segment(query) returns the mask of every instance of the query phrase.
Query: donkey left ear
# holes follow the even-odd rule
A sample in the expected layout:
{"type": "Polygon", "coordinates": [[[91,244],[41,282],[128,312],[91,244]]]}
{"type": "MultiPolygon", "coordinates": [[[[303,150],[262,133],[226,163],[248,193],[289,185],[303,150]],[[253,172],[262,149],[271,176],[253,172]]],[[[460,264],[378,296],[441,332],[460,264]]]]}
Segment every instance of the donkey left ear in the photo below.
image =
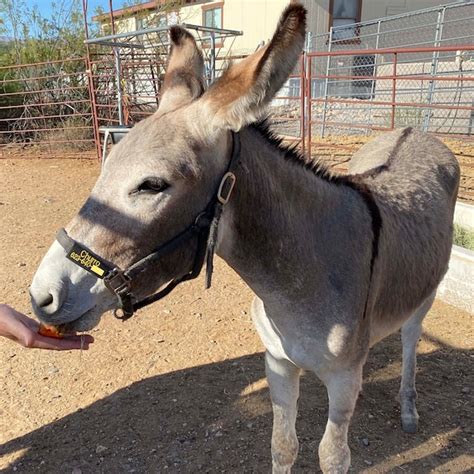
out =
{"type": "Polygon", "coordinates": [[[166,72],[164,80],[158,113],[170,112],[191,102],[202,95],[204,91],[204,63],[202,54],[196,44],[194,37],[186,30],[179,26],[172,26],[169,31],[171,43],[171,48],[166,72]]]}
{"type": "Polygon", "coordinates": [[[265,107],[271,100],[282,86],[295,67],[304,45],[306,22],[306,9],[300,4],[292,1],[282,14],[273,37],[269,44],[238,63],[231,66],[209,89],[195,105],[198,108],[203,108],[205,114],[212,119],[207,122],[214,128],[238,130],[260,118],[265,113],[265,107]]]}

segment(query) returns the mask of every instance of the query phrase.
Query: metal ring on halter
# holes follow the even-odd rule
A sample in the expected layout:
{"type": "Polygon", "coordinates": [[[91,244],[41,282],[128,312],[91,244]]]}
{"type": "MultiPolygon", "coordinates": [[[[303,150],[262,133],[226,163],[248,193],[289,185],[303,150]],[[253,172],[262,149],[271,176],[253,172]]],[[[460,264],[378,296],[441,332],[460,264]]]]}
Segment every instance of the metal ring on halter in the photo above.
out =
{"type": "Polygon", "coordinates": [[[223,205],[227,204],[230,198],[236,181],[236,177],[234,173],[229,171],[223,177],[219,186],[217,194],[217,198],[219,202],[223,205]],[[226,184],[228,186],[226,190],[225,188],[226,184]]]}
{"type": "Polygon", "coordinates": [[[121,320],[124,319],[125,319],[125,314],[122,308],[118,308],[113,311],[113,313],[114,317],[121,320]]]}

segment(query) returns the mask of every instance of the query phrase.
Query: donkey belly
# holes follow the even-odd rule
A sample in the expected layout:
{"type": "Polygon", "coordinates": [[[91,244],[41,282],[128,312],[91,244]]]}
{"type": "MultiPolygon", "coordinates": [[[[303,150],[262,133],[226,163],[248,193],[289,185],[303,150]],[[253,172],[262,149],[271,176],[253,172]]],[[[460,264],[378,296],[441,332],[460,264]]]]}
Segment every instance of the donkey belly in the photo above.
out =
{"type": "Polygon", "coordinates": [[[406,321],[410,318],[414,311],[409,311],[402,314],[396,315],[392,315],[388,318],[386,314],[379,314],[374,316],[371,322],[370,341],[370,348],[385,338],[399,330],[406,321]]]}

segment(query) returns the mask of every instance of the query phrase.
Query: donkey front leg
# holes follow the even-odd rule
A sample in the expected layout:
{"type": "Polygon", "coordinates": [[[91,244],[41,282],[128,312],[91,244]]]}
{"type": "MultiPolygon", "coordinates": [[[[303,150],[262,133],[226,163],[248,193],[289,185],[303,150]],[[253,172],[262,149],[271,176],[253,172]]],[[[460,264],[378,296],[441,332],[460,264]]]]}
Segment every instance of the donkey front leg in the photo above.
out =
{"type": "Polygon", "coordinates": [[[279,474],[290,473],[297,456],[299,446],[295,428],[297,412],[297,403],[299,395],[299,389],[300,369],[290,362],[286,360],[274,358],[267,350],[266,355],[266,373],[269,386],[273,410],[273,427],[271,448],[272,454],[273,474],[279,474]]]}
{"type": "Polygon", "coordinates": [[[350,464],[350,450],[347,442],[349,425],[361,387],[362,379],[362,363],[360,366],[335,373],[328,374],[324,379],[328,393],[329,403],[329,413],[328,420],[323,438],[319,446],[319,458],[321,470],[325,473],[338,474],[342,474],[348,471],[350,464]]]}
{"type": "Polygon", "coordinates": [[[402,355],[403,364],[400,391],[401,417],[403,430],[408,433],[415,433],[417,430],[419,416],[416,407],[416,401],[417,395],[415,386],[416,366],[416,350],[418,342],[422,332],[422,323],[424,318],[432,306],[436,292],[434,292],[413,314],[405,323],[402,327],[401,333],[403,350],[402,355]]]}

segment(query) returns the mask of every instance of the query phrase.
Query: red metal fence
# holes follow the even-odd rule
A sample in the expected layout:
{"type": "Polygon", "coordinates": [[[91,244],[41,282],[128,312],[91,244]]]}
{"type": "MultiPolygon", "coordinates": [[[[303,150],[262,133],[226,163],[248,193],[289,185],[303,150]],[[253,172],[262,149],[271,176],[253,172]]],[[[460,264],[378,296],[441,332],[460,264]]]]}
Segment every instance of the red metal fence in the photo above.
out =
{"type": "Polygon", "coordinates": [[[113,51],[106,51],[102,46],[101,49],[96,48],[90,59],[91,76],[93,88],[91,94],[94,100],[98,127],[118,125],[120,123],[119,116],[119,100],[122,105],[121,109],[123,124],[132,125],[152,114],[157,109],[160,98],[160,91],[166,65],[166,57],[154,52],[131,51],[130,55],[123,55],[118,64],[116,62],[116,57],[113,51]],[[118,85],[116,67],[120,68],[120,83],[118,85]]]}
{"type": "Polygon", "coordinates": [[[356,134],[359,129],[364,133],[389,130],[399,127],[410,125],[438,135],[448,135],[452,137],[471,137],[474,125],[474,46],[470,45],[454,46],[362,50],[348,50],[307,54],[306,85],[308,126],[307,137],[310,145],[312,135],[339,134],[356,134]],[[321,72],[321,63],[328,65],[325,72],[321,72]],[[315,85],[324,88],[318,91],[315,85]],[[318,126],[319,130],[315,131],[313,126],[318,126]]]}
{"type": "Polygon", "coordinates": [[[305,53],[290,79],[272,103],[270,110],[275,131],[290,141],[299,142],[304,152],[312,155],[321,141],[327,149],[331,138],[336,148],[344,149],[344,137],[362,137],[400,127],[411,126],[444,137],[472,142],[474,125],[474,45],[459,45],[453,46],[358,50],[340,50],[333,52],[305,53]]]}

